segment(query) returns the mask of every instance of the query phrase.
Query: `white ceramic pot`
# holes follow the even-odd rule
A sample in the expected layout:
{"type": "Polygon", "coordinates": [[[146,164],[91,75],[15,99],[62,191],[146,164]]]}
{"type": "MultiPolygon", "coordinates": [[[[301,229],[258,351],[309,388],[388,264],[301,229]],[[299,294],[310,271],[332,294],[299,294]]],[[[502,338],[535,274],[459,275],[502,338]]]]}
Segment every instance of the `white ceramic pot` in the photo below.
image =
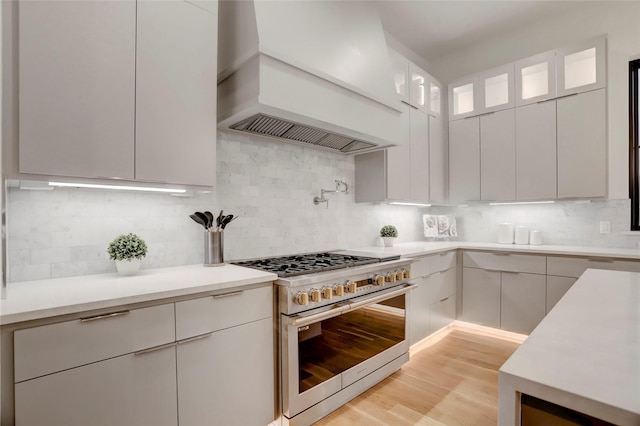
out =
{"type": "Polygon", "coordinates": [[[396,237],[381,237],[383,238],[384,246],[387,247],[393,247],[394,243],[394,241],[396,237]]]}
{"type": "Polygon", "coordinates": [[[132,275],[136,273],[140,268],[141,263],[141,259],[134,258],[129,260],[116,260],[116,265],[119,275],[132,275]]]}

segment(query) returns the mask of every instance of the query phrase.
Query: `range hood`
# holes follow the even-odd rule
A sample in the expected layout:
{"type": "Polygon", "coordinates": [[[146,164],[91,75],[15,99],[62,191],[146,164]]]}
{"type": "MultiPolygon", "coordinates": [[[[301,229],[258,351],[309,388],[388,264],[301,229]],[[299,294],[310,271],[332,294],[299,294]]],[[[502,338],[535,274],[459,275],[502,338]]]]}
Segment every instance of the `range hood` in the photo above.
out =
{"type": "Polygon", "coordinates": [[[401,144],[401,105],[394,89],[393,75],[380,19],[371,3],[360,1],[220,1],[219,6],[219,24],[218,127],[267,137],[348,154],[361,153],[401,144]]]}

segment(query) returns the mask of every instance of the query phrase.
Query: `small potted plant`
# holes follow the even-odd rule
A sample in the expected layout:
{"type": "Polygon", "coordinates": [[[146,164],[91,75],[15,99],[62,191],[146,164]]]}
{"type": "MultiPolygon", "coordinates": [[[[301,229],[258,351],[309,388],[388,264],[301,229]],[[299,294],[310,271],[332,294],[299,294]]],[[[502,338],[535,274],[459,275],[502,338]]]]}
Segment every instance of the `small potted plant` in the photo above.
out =
{"type": "Polygon", "coordinates": [[[127,235],[120,235],[110,243],[107,250],[111,260],[115,260],[118,272],[122,275],[131,275],[136,273],[140,267],[141,259],[146,256],[147,250],[146,243],[141,238],[134,234],[130,233],[127,235]]]}
{"type": "Polygon", "coordinates": [[[398,237],[398,232],[396,227],[392,225],[384,225],[380,231],[380,235],[383,239],[385,247],[392,247],[394,243],[394,239],[398,237]]]}

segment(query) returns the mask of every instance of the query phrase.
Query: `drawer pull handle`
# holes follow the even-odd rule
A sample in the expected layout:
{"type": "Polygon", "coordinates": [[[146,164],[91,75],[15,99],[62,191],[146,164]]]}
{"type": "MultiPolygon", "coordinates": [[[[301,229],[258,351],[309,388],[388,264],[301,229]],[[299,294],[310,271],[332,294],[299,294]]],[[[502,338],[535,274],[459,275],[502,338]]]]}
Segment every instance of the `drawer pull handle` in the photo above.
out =
{"type": "Polygon", "coordinates": [[[500,256],[508,256],[511,254],[507,252],[503,252],[495,251],[497,252],[492,252],[493,255],[500,256]]]}
{"type": "Polygon", "coordinates": [[[611,258],[588,258],[588,261],[592,262],[605,263],[613,263],[615,259],[611,258]]]}
{"type": "Polygon", "coordinates": [[[242,291],[238,291],[229,293],[215,295],[211,296],[215,299],[218,299],[228,297],[241,295],[244,292],[242,291]]]}
{"type": "Polygon", "coordinates": [[[100,320],[103,319],[112,318],[122,316],[129,314],[130,313],[130,310],[120,311],[107,314],[100,315],[89,317],[79,319],[81,323],[83,323],[100,320]]]}
{"type": "Polygon", "coordinates": [[[445,256],[449,254],[451,252],[441,252],[440,251],[439,256],[445,256]]]}
{"type": "Polygon", "coordinates": [[[196,341],[204,339],[209,337],[212,336],[213,332],[210,332],[205,334],[189,338],[178,341],[177,344],[180,345],[196,341]]]}
{"type": "Polygon", "coordinates": [[[502,271],[503,273],[512,274],[520,274],[520,272],[514,271],[502,271]]]}
{"type": "Polygon", "coordinates": [[[447,297],[440,299],[440,302],[443,302],[449,299],[450,297],[451,296],[447,296],[447,297]]]}
{"type": "Polygon", "coordinates": [[[176,343],[174,342],[170,342],[172,343],[169,343],[154,347],[142,350],[134,353],[135,357],[136,356],[142,355],[158,351],[172,347],[175,347],[176,343]]]}

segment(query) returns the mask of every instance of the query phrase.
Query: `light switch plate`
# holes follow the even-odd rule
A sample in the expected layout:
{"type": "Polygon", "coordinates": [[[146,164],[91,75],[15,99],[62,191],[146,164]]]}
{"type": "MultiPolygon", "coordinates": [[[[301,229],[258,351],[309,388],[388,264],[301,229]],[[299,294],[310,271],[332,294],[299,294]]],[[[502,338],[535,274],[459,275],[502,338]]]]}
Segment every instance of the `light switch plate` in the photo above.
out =
{"type": "Polygon", "coordinates": [[[600,233],[603,234],[609,234],[611,231],[611,222],[609,221],[600,221],[600,233]]]}

